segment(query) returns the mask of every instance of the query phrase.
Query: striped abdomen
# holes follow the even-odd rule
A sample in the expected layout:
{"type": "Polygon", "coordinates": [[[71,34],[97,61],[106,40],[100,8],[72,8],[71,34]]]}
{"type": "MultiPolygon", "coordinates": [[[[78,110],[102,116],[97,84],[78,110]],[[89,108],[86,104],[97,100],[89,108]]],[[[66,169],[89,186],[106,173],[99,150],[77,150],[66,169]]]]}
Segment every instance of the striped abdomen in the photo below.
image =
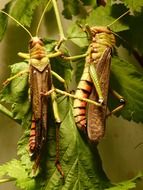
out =
{"type": "MultiPolygon", "coordinates": [[[[77,88],[75,95],[79,97],[86,98],[88,98],[91,92],[93,84],[89,73],[89,69],[88,65],[84,68],[82,76],[77,88]]],[[[78,127],[84,129],[86,126],[86,109],[87,103],[86,101],[82,101],[78,99],[76,99],[75,98],[73,107],[74,109],[74,115],[75,121],[78,127]]]]}
{"type": "Polygon", "coordinates": [[[35,145],[36,139],[36,124],[33,116],[32,121],[30,132],[29,144],[29,148],[31,153],[34,152],[34,151],[36,147],[36,143],[35,145]]]}

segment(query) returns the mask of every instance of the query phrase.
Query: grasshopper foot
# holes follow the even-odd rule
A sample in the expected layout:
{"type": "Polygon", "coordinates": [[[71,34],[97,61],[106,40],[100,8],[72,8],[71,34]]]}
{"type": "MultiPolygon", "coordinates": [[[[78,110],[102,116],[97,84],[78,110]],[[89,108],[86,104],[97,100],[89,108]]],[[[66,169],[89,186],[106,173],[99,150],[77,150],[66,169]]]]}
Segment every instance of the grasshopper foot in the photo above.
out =
{"type": "Polygon", "coordinates": [[[103,98],[99,98],[98,102],[102,105],[104,103],[104,99],[103,98]]]}
{"type": "Polygon", "coordinates": [[[54,93],[54,89],[52,89],[46,92],[41,92],[40,94],[43,96],[49,96],[53,91],[54,93]]]}

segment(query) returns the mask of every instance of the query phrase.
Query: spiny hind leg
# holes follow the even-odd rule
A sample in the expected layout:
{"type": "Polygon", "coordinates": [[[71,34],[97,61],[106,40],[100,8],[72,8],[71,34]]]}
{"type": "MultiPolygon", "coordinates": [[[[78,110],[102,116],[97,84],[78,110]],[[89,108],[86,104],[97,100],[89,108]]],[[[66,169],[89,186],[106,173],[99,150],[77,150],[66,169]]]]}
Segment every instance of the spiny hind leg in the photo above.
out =
{"type": "Polygon", "coordinates": [[[51,96],[53,108],[53,111],[56,124],[56,157],[55,164],[57,168],[57,169],[60,173],[63,178],[64,178],[64,173],[61,166],[60,161],[60,147],[59,143],[60,137],[60,130],[61,120],[59,114],[57,100],[56,92],[54,91],[55,90],[51,91],[51,96]]]}

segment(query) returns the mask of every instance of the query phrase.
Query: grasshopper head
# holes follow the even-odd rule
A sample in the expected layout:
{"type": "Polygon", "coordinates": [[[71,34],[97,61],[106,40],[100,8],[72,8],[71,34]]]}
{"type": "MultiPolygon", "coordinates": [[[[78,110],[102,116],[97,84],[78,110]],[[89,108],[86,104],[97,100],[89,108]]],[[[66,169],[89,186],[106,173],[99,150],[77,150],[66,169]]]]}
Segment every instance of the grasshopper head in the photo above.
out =
{"type": "Polygon", "coordinates": [[[98,27],[100,26],[95,26],[90,28],[92,35],[96,35],[98,33],[105,33],[109,34],[112,33],[110,29],[108,27],[102,26],[98,27]]]}
{"type": "Polygon", "coordinates": [[[30,49],[31,49],[37,45],[42,46],[44,46],[43,40],[42,39],[37,37],[33,37],[30,41],[29,43],[30,49]]]}

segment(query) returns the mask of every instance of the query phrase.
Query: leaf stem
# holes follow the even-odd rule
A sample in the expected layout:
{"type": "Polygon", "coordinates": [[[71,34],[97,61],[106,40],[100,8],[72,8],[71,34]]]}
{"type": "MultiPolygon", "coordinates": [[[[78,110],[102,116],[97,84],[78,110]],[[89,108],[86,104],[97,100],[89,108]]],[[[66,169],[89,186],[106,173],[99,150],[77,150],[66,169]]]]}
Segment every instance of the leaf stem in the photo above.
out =
{"type": "Polygon", "coordinates": [[[59,12],[56,0],[52,0],[53,5],[56,17],[59,31],[60,35],[60,41],[66,40],[66,38],[64,34],[64,31],[62,26],[62,22],[61,21],[59,12]]]}
{"type": "Polygon", "coordinates": [[[10,118],[13,119],[13,115],[11,111],[9,111],[6,107],[1,104],[0,105],[0,112],[4,114],[10,118]]]}

